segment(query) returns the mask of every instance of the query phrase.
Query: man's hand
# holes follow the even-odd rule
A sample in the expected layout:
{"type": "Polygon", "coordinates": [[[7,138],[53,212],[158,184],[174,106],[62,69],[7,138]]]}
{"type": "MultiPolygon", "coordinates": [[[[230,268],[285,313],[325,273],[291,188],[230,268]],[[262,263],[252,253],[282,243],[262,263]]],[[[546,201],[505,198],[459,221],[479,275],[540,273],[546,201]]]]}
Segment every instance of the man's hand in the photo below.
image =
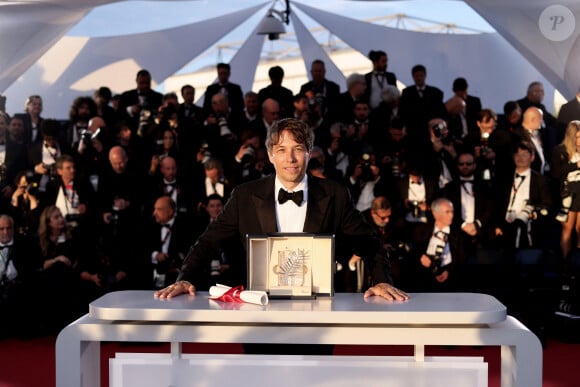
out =
{"type": "Polygon", "coordinates": [[[169,299],[175,296],[186,293],[190,295],[195,295],[195,288],[192,284],[187,281],[177,281],[177,282],[163,289],[159,290],[154,293],[154,298],[165,299],[169,299]]]}
{"type": "Polygon", "coordinates": [[[437,282],[441,283],[445,282],[448,278],[449,274],[447,270],[445,270],[440,274],[435,277],[435,278],[437,281],[437,282]]]}
{"type": "Polygon", "coordinates": [[[428,268],[431,266],[431,259],[425,254],[423,254],[420,259],[420,262],[423,267],[428,268]]]}
{"type": "Polygon", "coordinates": [[[385,283],[380,283],[368,289],[364,294],[364,298],[367,298],[371,296],[379,296],[384,298],[390,301],[405,301],[409,299],[409,295],[402,291],[389,284],[385,283]]]}

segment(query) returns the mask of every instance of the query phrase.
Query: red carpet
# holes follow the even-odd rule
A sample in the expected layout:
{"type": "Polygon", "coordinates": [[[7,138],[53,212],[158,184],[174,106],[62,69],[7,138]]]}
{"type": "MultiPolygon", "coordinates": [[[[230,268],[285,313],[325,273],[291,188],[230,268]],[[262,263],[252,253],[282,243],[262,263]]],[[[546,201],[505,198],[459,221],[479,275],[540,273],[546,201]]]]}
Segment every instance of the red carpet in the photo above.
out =
{"type": "MultiPolygon", "coordinates": [[[[0,387],[55,387],[55,355],[54,351],[55,335],[28,340],[10,339],[0,340],[0,387]]],[[[569,387],[578,385],[576,370],[577,359],[580,354],[580,344],[570,344],[548,339],[548,343],[544,352],[543,387],[569,387]]],[[[489,387],[499,387],[500,383],[499,374],[499,348],[493,347],[458,347],[454,348],[436,347],[427,347],[426,356],[483,356],[489,364],[489,387]]],[[[102,386],[108,387],[108,381],[107,358],[114,356],[115,352],[169,352],[169,344],[147,344],[135,345],[112,343],[102,344],[102,370],[101,374],[102,386]]],[[[412,347],[336,346],[335,355],[355,355],[363,353],[371,355],[412,355],[412,347]]],[[[186,353],[241,353],[241,346],[236,344],[226,345],[206,345],[184,344],[182,349],[186,353]]]]}

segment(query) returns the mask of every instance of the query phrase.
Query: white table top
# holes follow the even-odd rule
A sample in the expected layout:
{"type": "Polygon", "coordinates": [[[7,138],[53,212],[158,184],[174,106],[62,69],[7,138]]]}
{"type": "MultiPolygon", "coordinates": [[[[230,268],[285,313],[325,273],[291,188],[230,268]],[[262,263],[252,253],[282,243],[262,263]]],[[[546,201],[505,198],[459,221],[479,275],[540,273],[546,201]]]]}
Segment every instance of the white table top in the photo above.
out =
{"type": "Polygon", "coordinates": [[[265,306],[243,303],[226,303],[209,300],[208,292],[199,292],[194,296],[182,295],[169,300],[154,299],[152,291],[124,291],[108,293],[90,304],[89,316],[101,320],[173,321],[178,322],[218,323],[319,324],[366,324],[370,325],[411,324],[457,324],[461,325],[490,324],[504,321],[506,317],[506,307],[490,295],[471,293],[410,293],[410,300],[403,302],[395,302],[376,297],[364,299],[361,293],[339,293],[332,297],[321,297],[314,300],[272,300],[265,306]]]}

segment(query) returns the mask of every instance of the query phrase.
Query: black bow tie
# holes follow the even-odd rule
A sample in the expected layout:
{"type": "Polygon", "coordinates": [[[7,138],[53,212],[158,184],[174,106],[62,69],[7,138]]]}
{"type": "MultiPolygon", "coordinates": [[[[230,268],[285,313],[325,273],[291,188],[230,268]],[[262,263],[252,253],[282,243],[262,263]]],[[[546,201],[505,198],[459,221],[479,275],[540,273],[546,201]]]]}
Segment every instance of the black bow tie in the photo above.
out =
{"type": "Polygon", "coordinates": [[[304,194],[302,190],[293,192],[292,193],[285,190],[281,188],[279,191],[278,198],[278,203],[283,204],[289,200],[291,200],[296,203],[296,205],[300,206],[301,205],[303,200],[304,194]]]}
{"type": "Polygon", "coordinates": [[[162,228],[166,228],[171,229],[171,225],[169,224],[165,224],[161,225],[162,228]]]}
{"type": "Polygon", "coordinates": [[[411,181],[411,184],[415,184],[420,185],[422,184],[422,181],[411,181]]]}
{"type": "Polygon", "coordinates": [[[170,183],[165,183],[164,182],[165,186],[175,187],[176,183],[174,182],[170,183]]]}
{"type": "Polygon", "coordinates": [[[1,245],[0,243],[0,249],[9,248],[13,246],[13,244],[9,244],[1,245]]]}
{"type": "Polygon", "coordinates": [[[525,177],[525,175],[521,175],[516,173],[515,176],[515,178],[519,178],[524,179],[525,177]]]}

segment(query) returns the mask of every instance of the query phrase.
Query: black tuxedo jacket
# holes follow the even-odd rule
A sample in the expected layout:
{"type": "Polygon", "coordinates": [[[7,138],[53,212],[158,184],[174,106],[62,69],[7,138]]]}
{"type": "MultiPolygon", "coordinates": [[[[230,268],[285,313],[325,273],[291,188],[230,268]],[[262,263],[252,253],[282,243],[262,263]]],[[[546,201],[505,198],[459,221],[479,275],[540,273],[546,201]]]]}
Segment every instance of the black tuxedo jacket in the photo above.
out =
{"type": "Polygon", "coordinates": [[[464,262],[468,256],[475,254],[475,249],[485,243],[488,239],[493,217],[493,202],[485,185],[479,181],[474,181],[472,187],[475,199],[475,221],[478,232],[476,236],[472,237],[461,230],[461,226],[463,222],[462,216],[461,191],[464,189],[461,182],[458,177],[446,185],[443,191],[443,196],[452,202],[454,210],[453,225],[453,229],[457,231],[459,243],[458,244],[456,262],[464,262]]]}
{"type": "Polygon", "coordinates": [[[15,178],[18,173],[25,170],[27,166],[27,154],[25,146],[21,144],[7,140],[6,139],[5,148],[6,150],[4,163],[6,170],[6,181],[0,181],[0,186],[11,185],[13,184],[15,178]]]}
{"type": "MultiPolygon", "coordinates": [[[[169,241],[168,252],[170,259],[156,265],[157,270],[161,273],[165,273],[170,266],[172,266],[177,269],[181,266],[183,259],[187,253],[190,245],[193,234],[189,221],[179,215],[177,215],[171,228],[171,236],[169,241]]],[[[154,251],[161,252],[162,248],[161,231],[162,225],[153,222],[148,228],[147,237],[147,254],[148,262],[151,262],[150,256],[154,251]]]]}
{"type": "Polygon", "coordinates": [[[423,93],[423,97],[420,96],[415,85],[411,85],[403,90],[401,95],[399,107],[399,114],[406,124],[409,135],[419,135],[421,140],[429,137],[428,132],[427,124],[429,120],[437,117],[442,118],[446,117],[446,110],[443,101],[443,92],[436,87],[426,85],[423,93]]]}
{"type": "Polygon", "coordinates": [[[32,144],[42,143],[41,124],[44,119],[41,116],[37,125],[37,130],[38,130],[36,138],[34,142],[32,140],[32,121],[30,115],[27,113],[18,113],[14,116],[21,118],[23,122],[24,133],[23,137],[24,139],[24,143],[29,145],[32,144]]]}
{"type": "Polygon", "coordinates": [[[569,122],[573,120],[580,120],[580,103],[576,97],[569,101],[561,107],[557,119],[559,124],[565,129],[569,122]]]}
{"type": "Polygon", "coordinates": [[[204,98],[203,109],[206,115],[212,114],[211,100],[214,95],[220,92],[220,91],[224,86],[227,91],[227,95],[230,108],[234,111],[238,113],[242,113],[244,106],[244,99],[241,87],[237,84],[232,83],[228,82],[227,84],[223,86],[217,83],[209,85],[206,89],[204,98]]]}
{"type": "MultiPolygon", "coordinates": [[[[232,238],[239,239],[245,246],[247,234],[259,234],[274,233],[278,231],[277,227],[275,205],[275,176],[271,176],[249,182],[236,187],[222,213],[215,222],[211,223],[188,253],[178,279],[191,281],[196,287],[204,282],[203,272],[211,260],[222,249],[224,242],[232,238]]],[[[354,207],[346,188],[337,182],[308,176],[308,198],[306,219],[303,230],[305,233],[326,234],[335,234],[337,243],[344,251],[344,256],[355,253],[367,259],[375,283],[390,282],[387,268],[388,264],[386,257],[380,254],[380,242],[370,227],[354,207]]],[[[343,252],[336,251],[337,256],[343,252]]]]}
{"type": "MultiPolygon", "coordinates": [[[[532,169],[531,174],[529,197],[529,204],[535,206],[542,207],[548,209],[552,207],[552,199],[550,193],[549,186],[546,178],[532,169]]],[[[510,182],[506,182],[503,186],[498,186],[497,189],[499,196],[495,212],[494,210],[496,227],[500,228],[504,231],[509,228],[510,224],[505,221],[506,212],[508,210],[513,181],[513,178],[510,182]]],[[[539,216],[537,220],[532,221],[532,229],[531,233],[535,245],[539,242],[546,242],[546,235],[549,235],[549,227],[554,226],[550,222],[551,217],[549,216],[539,216]]],[[[510,245],[507,247],[513,247],[514,242],[510,239],[505,241],[510,245]]]]}
{"type": "Polygon", "coordinates": [[[340,93],[340,89],[339,85],[332,81],[324,79],[321,85],[317,87],[310,81],[302,85],[299,93],[305,95],[307,91],[312,91],[316,94],[319,90],[324,98],[325,108],[327,109],[335,104],[338,97],[340,93]]]}
{"type": "MultiPolygon", "coordinates": [[[[120,99],[118,111],[119,119],[125,120],[131,123],[134,128],[137,128],[139,121],[139,114],[131,118],[127,112],[127,107],[140,104],[138,90],[134,89],[123,92],[120,99]]],[[[145,94],[147,102],[147,109],[151,111],[152,114],[156,114],[159,108],[162,104],[163,95],[162,94],[153,90],[150,90],[145,94]]]]}

